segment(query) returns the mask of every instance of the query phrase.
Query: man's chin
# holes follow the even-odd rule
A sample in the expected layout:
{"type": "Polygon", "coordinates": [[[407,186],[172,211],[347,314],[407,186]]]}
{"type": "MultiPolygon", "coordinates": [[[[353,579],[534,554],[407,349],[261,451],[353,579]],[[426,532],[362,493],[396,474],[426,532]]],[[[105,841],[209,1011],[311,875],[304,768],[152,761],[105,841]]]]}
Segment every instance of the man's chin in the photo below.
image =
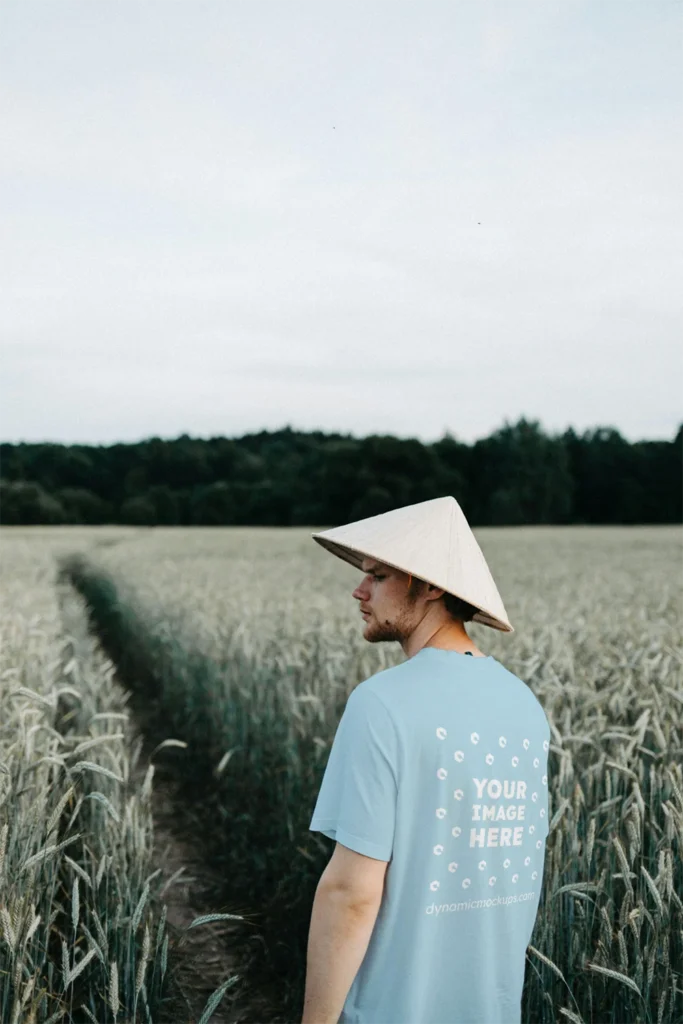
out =
{"type": "Polygon", "coordinates": [[[400,641],[401,639],[396,633],[387,631],[385,632],[378,630],[366,629],[363,633],[363,637],[366,641],[371,643],[400,641]]]}

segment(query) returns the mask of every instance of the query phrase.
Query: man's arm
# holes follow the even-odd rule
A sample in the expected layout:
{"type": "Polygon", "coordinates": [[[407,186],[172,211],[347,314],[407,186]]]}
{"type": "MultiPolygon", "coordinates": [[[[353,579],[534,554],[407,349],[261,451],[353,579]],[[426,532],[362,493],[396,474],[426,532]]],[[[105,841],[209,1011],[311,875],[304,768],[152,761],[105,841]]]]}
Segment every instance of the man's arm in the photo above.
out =
{"type": "Polygon", "coordinates": [[[371,903],[360,904],[351,902],[348,893],[319,885],[314,900],[308,942],[306,984],[302,1024],[337,1024],[349,990],[365,955],[381,903],[381,894],[371,903]]]}
{"type": "Polygon", "coordinates": [[[320,878],[313,905],[308,943],[306,984],[302,1024],[337,1024],[348,992],[365,955],[381,903],[388,862],[365,856],[337,843],[334,853],[320,878]]]}

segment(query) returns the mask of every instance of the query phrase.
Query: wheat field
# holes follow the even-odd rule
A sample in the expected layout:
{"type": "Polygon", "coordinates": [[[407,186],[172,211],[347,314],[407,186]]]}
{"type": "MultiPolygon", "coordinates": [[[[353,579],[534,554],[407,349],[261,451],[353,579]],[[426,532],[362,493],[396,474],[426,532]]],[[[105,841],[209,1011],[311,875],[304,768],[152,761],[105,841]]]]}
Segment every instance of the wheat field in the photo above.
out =
{"type": "MultiPolygon", "coordinates": [[[[127,707],[127,693],[117,684],[114,667],[89,631],[84,601],[71,586],[58,583],[56,558],[72,549],[77,531],[1,531],[0,700],[3,712],[0,722],[0,1020],[5,1024],[154,1021],[165,989],[169,940],[157,880],[160,871],[151,864],[153,764],[143,771],[138,762],[141,744],[127,707]]],[[[98,531],[98,543],[109,532],[98,531]]]]}
{"type": "MultiPolygon", "coordinates": [[[[306,830],[337,723],[352,687],[378,669],[404,660],[398,644],[366,644],[351,593],[360,574],[310,541],[310,529],[8,529],[3,532],[3,646],[0,676],[5,714],[0,731],[0,826],[6,847],[0,885],[2,1021],[90,1020],[154,1020],[164,993],[164,921],[149,857],[154,774],[137,765],[134,724],[125,710],[129,692],[151,711],[144,724],[158,741],[172,737],[179,746],[169,750],[187,781],[208,856],[225,872],[218,907],[248,921],[241,972],[247,985],[272,977],[281,996],[272,1021],[296,1021],[301,1008],[307,930],[314,886],[331,852],[329,841],[306,830]],[[98,841],[63,843],[71,823],[98,841]],[[106,638],[106,656],[93,635],[106,638]]],[[[508,637],[475,623],[467,627],[476,644],[528,683],[544,706],[552,731],[549,771],[550,827],[540,908],[527,957],[522,1020],[675,1024],[683,1019],[683,564],[680,530],[675,527],[475,529],[516,631],[508,637]]]]}

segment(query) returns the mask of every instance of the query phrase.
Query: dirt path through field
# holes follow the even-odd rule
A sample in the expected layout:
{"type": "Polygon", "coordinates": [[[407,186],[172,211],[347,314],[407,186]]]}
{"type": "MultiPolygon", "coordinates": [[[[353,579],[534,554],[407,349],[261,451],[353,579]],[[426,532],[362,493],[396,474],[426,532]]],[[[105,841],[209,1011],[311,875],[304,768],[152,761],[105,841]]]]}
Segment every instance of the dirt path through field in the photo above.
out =
{"type": "MultiPolygon", "coordinates": [[[[174,939],[169,952],[173,967],[172,1000],[161,1024],[178,1024],[181,1019],[191,1024],[198,1021],[209,997],[225,980],[236,973],[236,956],[230,952],[231,932],[234,927],[230,921],[212,922],[200,925],[181,936],[195,918],[216,912],[218,908],[211,901],[210,892],[215,891],[219,881],[204,863],[200,835],[189,832],[178,809],[174,782],[170,779],[164,779],[162,766],[159,780],[155,777],[153,808],[154,828],[154,868],[160,867],[167,886],[162,892],[162,900],[167,906],[169,929],[174,939]]],[[[234,1000],[235,983],[226,993],[220,1005],[210,1018],[211,1024],[256,1024],[261,1018],[253,1001],[234,1000]]]]}
{"type": "MultiPolygon", "coordinates": [[[[154,868],[161,868],[164,885],[160,897],[167,907],[167,919],[172,939],[169,952],[172,975],[172,1002],[163,1018],[170,1024],[178,1020],[179,1012],[184,1009],[183,1018],[191,1022],[198,1021],[210,995],[234,972],[234,959],[227,955],[230,922],[213,922],[199,926],[182,935],[195,918],[214,912],[216,908],[209,905],[205,894],[210,882],[194,838],[178,833],[178,819],[175,809],[172,782],[158,782],[155,776],[153,803],[154,835],[153,855],[154,868]]],[[[228,1013],[224,1006],[230,1001],[229,989],[221,1003],[210,1019],[213,1024],[234,1024],[243,1019],[235,1009],[228,1013]]]]}
{"type": "MultiPolygon", "coordinates": [[[[119,675],[118,684],[127,695],[126,703],[137,737],[139,756],[133,759],[130,782],[133,787],[141,787],[150,761],[154,764],[151,805],[153,822],[152,871],[161,871],[160,904],[166,904],[169,939],[167,995],[156,1019],[157,1024],[198,1024],[210,997],[226,981],[235,974],[240,976],[227,990],[206,1024],[264,1024],[273,1019],[273,1005],[263,993],[245,992],[238,964],[241,952],[233,935],[238,923],[227,920],[204,923],[187,930],[195,918],[217,913],[243,913],[243,908],[221,905],[217,896],[225,886],[208,863],[202,841],[202,829],[194,815],[173,757],[173,749],[159,750],[153,737],[160,729],[158,708],[130,689],[119,675]],[[154,719],[156,732],[149,729],[150,713],[154,719]]],[[[89,615],[88,633],[113,661],[104,636],[99,635],[89,615]]],[[[61,576],[58,586],[60,594],[73,587],[67,577],[61,576]]]]}

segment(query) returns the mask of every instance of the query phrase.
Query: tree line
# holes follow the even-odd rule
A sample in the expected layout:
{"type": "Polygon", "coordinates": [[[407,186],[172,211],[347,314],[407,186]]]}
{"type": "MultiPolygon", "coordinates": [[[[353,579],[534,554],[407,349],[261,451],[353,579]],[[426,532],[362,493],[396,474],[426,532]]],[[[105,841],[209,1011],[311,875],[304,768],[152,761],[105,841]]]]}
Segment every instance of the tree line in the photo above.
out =
{"type": "Polygon", "coordinates": [[[381,434],[358,438],[347,434],[295,431],[289,427],[231,438],[194,439],[186,434],[170,441],[155,437],[140,442],[105,445],[68,445],[52,443],[0,443],[0,520],[4,525],[67,524],[319,526],[344,523],[445,494],[456,496],[471,525],[574,524],[641,524],[680,523],[683,519],[683,422],[672,441],[627,441],[612,427],[600,427],[577,434],[571,427],[561,434],[546,434],[537,421],[522,418],[469,445],[447,433],[433,444],[381,434]]]}

